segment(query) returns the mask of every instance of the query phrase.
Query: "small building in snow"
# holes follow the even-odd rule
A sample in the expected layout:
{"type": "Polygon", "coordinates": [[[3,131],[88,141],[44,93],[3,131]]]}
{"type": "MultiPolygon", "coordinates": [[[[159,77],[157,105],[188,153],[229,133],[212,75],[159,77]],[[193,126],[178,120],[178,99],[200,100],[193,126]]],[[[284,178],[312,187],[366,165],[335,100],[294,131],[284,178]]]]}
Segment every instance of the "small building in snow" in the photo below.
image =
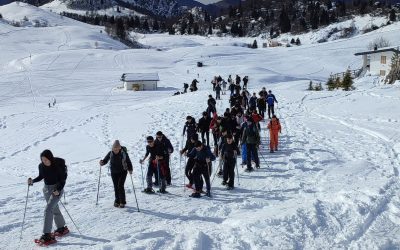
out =
{"type": "Polygon", "coordinates": [[[389,47],[387,48],[382,48],[380,49],[374,48],[374,50],[356,53],[355,56],[363,56],[362,76],[363,75],[368,72],[372,75],[378,75],[383,77],[387,76],[391,69],[391,59],[394,54],[400,52],[398,48],[394,47],[389,47]]]}
{"type": "Polygon", "coordinates": [[[157,73],[124,73],[121,77],[121,81],[123,82],[123,86],[125,90],[143,91],[148,90],[157,90],[157,85],[158,81],[160,81],[159,77],[157,73]]]}

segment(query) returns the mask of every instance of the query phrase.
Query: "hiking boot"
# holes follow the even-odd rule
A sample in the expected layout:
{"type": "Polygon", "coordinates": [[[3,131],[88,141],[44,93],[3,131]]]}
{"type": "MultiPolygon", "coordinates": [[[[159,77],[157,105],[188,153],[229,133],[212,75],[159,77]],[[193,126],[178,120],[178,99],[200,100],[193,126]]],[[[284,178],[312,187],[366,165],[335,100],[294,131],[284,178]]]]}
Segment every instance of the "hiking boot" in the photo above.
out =
{"type": "Polygon", "coordinates": [[[119,206],[119,208],[124,208],[125,206],[125,204],[121,203],[119,206]]]}
{"type": "Polygon", "coordinates": [[[222,181],[221,185],[222,184],[224,186],[228,185],[227,184],[227,182],[226,181],[222,181]]]}
{"type": "Polygon", "coordinates": [[[49,233],[46,233],[42,235],[39,240],[40,242],[45,244],[51,242],[55,240],[55,237],[53,236],[49,233]]]}
{"type": "Polygon", "coordinates": [[[119,207],[121,205],[117,202],[114,202],[114,207],[119,207]]]}
{"type": "Polygon", "coordinates": [[[211,197],[211,194],[209,190],[206,192],[206,196],[208,197],[211,197]]]}
{"type": "Polygon", "coordinates": [[[195,192],[191,194],[190,197],[195,198],[200,198],[201,197],[200,193],[196,192],[195,192]]]}
{"type": "Polygon", "coordinates": [[[270,150],[270,153],[274,153],[274,151],[272,150],[270,150]]]}
{"type": "Polygon", "coordinates": [[[61,236],[66,234],[69,233],[69,230],[67,226],[63,226],[65,227],[61,227],[55,230],[54,232],[54,236],[61,236]]]}
{"type": "Polygon", "coordinates": [[[254,170],[253,167],[246,167],[248,168],[244,171],[248,172],[252,172],[254,170]]]}
{"type": "Polygon", "coordinates": [[[228,185],[227,190],[233,190],[235,188],[233,186],[229,186],[228,185]]]}
{"type": "Polygon", "coordinates": [[[155,193],[153,189],[151,188],[146,188],[146,190],[145,188],[143,192],[149,194],[154,194],[155,193]]]}
{"type": "Polygon", "coordinates": [[[159,193],[163,193],[164,194],[168,192],[164,189],[162,187],[160,190],[159,188],[159,193]]]}

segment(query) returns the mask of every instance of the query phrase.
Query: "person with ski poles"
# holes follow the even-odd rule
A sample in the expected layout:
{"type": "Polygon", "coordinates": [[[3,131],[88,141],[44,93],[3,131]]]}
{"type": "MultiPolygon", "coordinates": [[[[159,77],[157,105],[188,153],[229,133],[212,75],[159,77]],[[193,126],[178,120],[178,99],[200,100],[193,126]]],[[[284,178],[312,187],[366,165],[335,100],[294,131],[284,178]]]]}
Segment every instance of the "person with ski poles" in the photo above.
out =
{"type": "Polygon", "coordinates": [[[213,95],[209,95],[209,99],[207,101],[208,108],[207,109],[207,114],[208,114],[210,118],[211,116],[210,114],[211,112],[213,116],[216,112],[217,114],[216,107],[216,100],[211,96],[213,95]]]}
{"type": "Polygon", "coordinates": [[[200,198],[203,187],[203,183],[202,178],[203,177],[206,183],[206,189],[207,187],[206,195],[211,198],[211,187],[210,178],[212,170],[211,169],[211,162],[217,158],[212,153],[209,147],[205,146],[202,142],[199,141],[195,143],[195,147],[187,156],[194,158],[195,162],[192,172],[195,185],[195,192],[191,193],[191,197],[196,198],[200,198]]]}
{"type": "Polygon", "coordinates": [[[106,154],[106,156],[99,162],[100,166],[103,166],[110,162],[111,177],[113,182],[115,197],[114,203],[114,207],[124,208],[126,204],[126,199],[125,190],[124,186],[128,172],[132,175],[133,167],[127,151],[126,147],[122,147],[119,140],[115,140],[112,146],[112,150],[106,154]]]}
{"type": "Polygon", "coordinates": [[[220,159],[224,161],[223,170],[223,180],[222,185],[226,186],[227,184],[227,190],[232,190],[234,187],[235,168],[237,159],[236,160],[239,150],[237,146],[234,142],[233,140],[233,136],[231,134],[227,134],[229,135],[226,135],[226,143],[224,143],[221,149],[220,159]]]}
{"type": "Polygon", "coordinates": [[[183,130],[183,136],[184,136],[186,132],[187,136],[187,141],[190,140],[190,137],[195,134],[197,134],[198,126],[195,120],[196,119],[191,116],[187,116],[186,119],[186,121],[183,130]]]}
{"type": "MultiPolygon", "coordinates": [[[[188,188],[192,189],[194,184],[193,177],[192,173],[191,173],[195,163],[195,161],[193,157],[188,157],[188,159],[185,168],[185,176],[188,178],[189,182],[186,186],[188,188]]],[[[180,152],[181,155],[186,155],[190,152],[195,148],[195,145],[198,140],[198,138],[197,134],[195,135],[193,135],[189,138],[191,139],[187,141],[185,146],[180,152]]]]}
{"type": "Polygon", "coordinates": [[[257,99],[258,99],[255,92],[254,91],[253,95],[249,100],[249,109],[252,110],[256,109],[257,105],[257,99]]]}
{"type": "Polygon", "coordinates": [[[257,100],[257,105],[259,112],[259,113],[263,118],[264,120],[266,108],[266,102],[265,95],[264,97],[261,93],[260,96],[257,100]]]}
{"type": "MultiPolygon", "coordinates": [[[[166,189],[165,178],[162,174],[166,172],[166,166],[164,158],[164,150],[160,144],[156,144],[154,139],[151,135],[147,137],[146,153],[143,159],[139,160],[140,164],[143,164],[148,157],[149,157],[146,179],[147,184],[147,188],[143,190],[144,193],[151,194],[155,193],[152,187],[153,185],[152,179],[153,175],[161,179],[161,184],[159,192],[164,193],[166,189]],[[157,173],[160,172],[160,175],[157,173]]],[[[159,182],[156,178],[156,182],[159,183],[159,182]]]]}
{"type": "Polygon", "coordinates": [[[58,204],[63,194],[67,176],[67,168],[64,159],[60,158],[54,157],[52,152],[49,150],[44,150],[40,155],[41,162],[38,167],[39,174],[35,179],[29,178],[28,181],[28,185],[33,185],[33,183],[39,182],[44,179],[44,186],[43,191],[46,202],[47,203],[44,212],[44,219],[43,234],[38,241],[42,244],[47,245],[55,242],[55,235],[63,235],[69,232],[68,228],[66,227],[64,218],[59,208],[58,204]],[[52,234],[53,219],[57,228],[52,234]]]}
{"type": "MultiPolygon", "coordinates": [[[[170,156],[174,151],[174,149],[169,139],[160,131],[159,130],[156,134],[156,138],[155,143],[158,145],[160,145],[164,152],[163,158],[162,162],[166,164],[165,169],[165,176],[167,184],[167,185],[171,185],[171,179],[172,181],[169,159],[170,161],[170,156]]],[[[158,175],[157,177],[158,172],[156,172],[156,185],[158,182],[158,175]]]]}
{"type": "Polygon", "coordinates": [[[278,150],[278,133],[281,133],[281,125],[278,118],[277,119],[276,115],[273,115],[271,121],[269,122],[267,127],[270,131],[270,153],[273,153],[278,150]]]}
{"type": "Polygon", "coordinates": [[[250,117],[247,121],[247,127],[245,127],[242,137],[242,143],[246,143],[247,167],[246,172],[250,172],[254,170],[252,166],[251,165],[251,161],[253,157],[256,164],[256,168],[260,168],[260,164],[258,156],[258,148],[260,144],[260,137],[258,129],[252,118],[250,117]]]}
{"type": "Polygon", "coordinates": [[[271,115],[274,115],[275,114],[274,109],[274,103],[278,103],[278,101],[276,99],[274,93],[273,95],[271,89],[270,91],[269,89],[268,94],[266,97],[266,101],[268,105],[268,115],[269,119],[271,119],[271,115]]]}

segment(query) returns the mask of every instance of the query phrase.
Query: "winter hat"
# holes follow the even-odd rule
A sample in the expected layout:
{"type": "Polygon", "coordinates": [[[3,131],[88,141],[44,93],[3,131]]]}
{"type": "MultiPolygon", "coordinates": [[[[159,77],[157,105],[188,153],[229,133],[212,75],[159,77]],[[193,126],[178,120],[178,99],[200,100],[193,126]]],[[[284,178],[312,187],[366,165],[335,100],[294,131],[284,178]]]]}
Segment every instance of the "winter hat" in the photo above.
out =
{"type": "Polygon", "coordinates": [[[112,148],[116,148],[121,147],[121,145],[119,141],[120,140],[115,140],[112,146],[112,148]]]}
{"type": "Polygon", "coordinates": [[[162,136],[164,134],[160,131],[159,131],[155,134],[158,136],[162,136]]]}
{"type": "Polygon", "coordinates": [[[149,136],[145,139],[148,141],[154,141],[154,140],[153,136],[149,136]]]}
{"type": "Polygon", "coordinates": [[[193,118],[191,116],[187,116],[186,119],[187,120],[191,120],[193,118]]]}
{"type": "Polygon", "coordinates": [[[212,95],[207,96],[210,98],[212,98],[212,95]]]}
{"type": "Polygon", "coordinates": [[[54,157],[51,151],[47,149],[45,150],[40,154],[40,158],[44,157],[49,160],[49,161],[53,163],[54,161],[54,157]]]}
{"type": "Polygon", "coordinates": [[[207,116],[207,112],[203,112],[202,114],[203,116],[207,116]]]}

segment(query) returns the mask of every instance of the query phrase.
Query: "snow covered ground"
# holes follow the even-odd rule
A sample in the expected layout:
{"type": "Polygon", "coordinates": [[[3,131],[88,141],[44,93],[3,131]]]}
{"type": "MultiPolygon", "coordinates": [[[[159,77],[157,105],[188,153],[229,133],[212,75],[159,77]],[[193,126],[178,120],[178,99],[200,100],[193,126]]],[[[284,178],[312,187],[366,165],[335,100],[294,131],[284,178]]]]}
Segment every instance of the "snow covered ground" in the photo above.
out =
{"type": "MultiPolygon", "coordinates": [[[[146,50],[130,50],[99,32],[99,28],[64,19],[67,24],[46,28],[14,27],[0,21],[0,167],[0,238],[3,249],[36,249],[32,239],[41,235],[44,202],[41,191],[42,182],[30,188],[25,228],[21,242],[17,239],[20,233],[27,189],[26,178],[36,176],[40,152],[47,148],[67,160],[69,167],[65,205],[82,232],[80,236],[64,211],[71,233],[51,248],[60,249],[400,249],[400,189],[398,168],[400,161],[400,85],[388,86],[378,84],[377,78],[367,77],[357,81],[355,92],[306,92],[309,80],[324,82],[331,72],[342,72],[349,66],[359,66],[362,60],[353,54],[365,48],[376,37],[383,36],[394,44],[400,40],[400,23],[351,39],[298,47],[254,50],[233,46],[237,39],[202,38],[193,36],[140,35],[139,41],[153,48],[146,50]],[[161,130],[169,137],[178,152],[181,132],[187,114],[199,118],[206,105],[206,99],[211,90],[210,79],[217,74],[226,77],[230,74],[248,75],[250,88],[255,91],[264,86],[276,93],[279,104],[277,111],[283,126],[279,153],[267,153],[268,136],[263,123],[261,169],[249,174],[240,169],[240,184],[231,192],[225,191],[216,177],[212,185],[213,198],[191,199],[183,188],[183,167],[176,152],[172,158],[173,184],[169,195],[151,196],[141,193],[142,186],[139,159],[144,155],[145,137],[161,130]],[[99,169],[98,162],[110,149],[113,139],[120,139],[127,148],[134,163],[133,179],[141,212],[137,213],[130,179],[126,183],[128,204],[126,209],[114,209],[112,183],[106,167],[102,171],[99,206],[95,205],[99,169]],[[161,79],[159,92],[125,92],[119,89],[121,74],[127,72],[158,72],[161,79]],[[173,97],[172,93],[194,78],[198,78],[200,91],[173,97]],[[52,98],[58,99],[54,109],[47,106],[52,98]],[[204,61],[205,67],[197,68],[196,61],[204,61]]],[[[9,22],[13,15],[27,8],[52,22],[53,13],[16,3],[0,8],[0,12],[9,22]]],[[[216,106],[221,113],[228,105],[227,95],[216,106]]]]}

